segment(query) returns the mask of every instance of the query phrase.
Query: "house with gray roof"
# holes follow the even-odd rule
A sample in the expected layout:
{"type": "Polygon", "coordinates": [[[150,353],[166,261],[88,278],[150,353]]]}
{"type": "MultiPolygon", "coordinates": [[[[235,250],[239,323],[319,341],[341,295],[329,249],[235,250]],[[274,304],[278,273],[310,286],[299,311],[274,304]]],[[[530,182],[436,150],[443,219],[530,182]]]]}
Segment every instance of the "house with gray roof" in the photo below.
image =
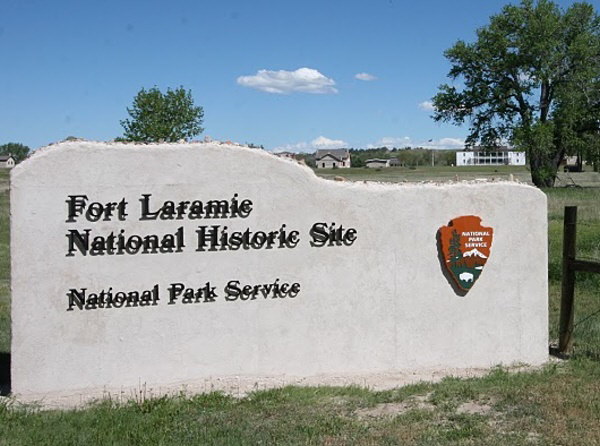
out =
{"type": "Polygon", "coordinates": [[[350,154],[348,149],[331,149],[327,150],[318,150],[315,154],[315,162],[317,168],[347,168],[351,167],[351,163],[350,154]]]}
{"type": "Polygon", "coordinates": [[[0,168],[10,168],[14,167],[16,163],[14,158],[13,156],[9,154],[10,155],[0,155],[0,168]]]}

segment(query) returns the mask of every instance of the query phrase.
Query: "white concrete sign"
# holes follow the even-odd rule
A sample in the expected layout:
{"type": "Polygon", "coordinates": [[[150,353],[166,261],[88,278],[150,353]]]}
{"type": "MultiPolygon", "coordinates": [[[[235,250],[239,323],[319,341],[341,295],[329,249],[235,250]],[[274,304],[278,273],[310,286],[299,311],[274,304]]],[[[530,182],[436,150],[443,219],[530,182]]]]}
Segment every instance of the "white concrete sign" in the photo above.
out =
{"type": "Polygon", "coordinates": [[[314,376],[353,376],[437,368],[483,367],[520,362],[538,365],[547,359],[547,232],[545,195],[533,187],[509,182],[401,185],[334,182],[317,178],[308,168],[257,150],[216,144],[154,145],[150,146],[72,142],[44,148],[11,171],[12,325],[12,391],[25,398],[44,398],[50,395],[111,393],[144,385],[166,389],[202,382],[215,389],[227,381],[274,383],[314,376]]]}

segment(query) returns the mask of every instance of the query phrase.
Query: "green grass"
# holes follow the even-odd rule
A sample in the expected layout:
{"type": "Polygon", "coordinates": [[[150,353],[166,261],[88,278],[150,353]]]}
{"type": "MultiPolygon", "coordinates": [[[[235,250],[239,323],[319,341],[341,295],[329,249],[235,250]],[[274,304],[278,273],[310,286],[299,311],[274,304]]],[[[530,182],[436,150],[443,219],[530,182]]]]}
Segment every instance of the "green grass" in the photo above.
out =
{"type": "MultiPolygon", "coordinates": [[[[337,176],[353,181],[411,182],[422,181],[443,181],[484,179],[489,180],[507,180],[511,178],[531,185],[531,176],[527,167],[513,166],[464,166],[460,167],[452,166],[419,166],[415,168],[400,167],[386,168],[355,168],[333,169],[315,169],[316,174],[324,178],[332,179],[337,176]]],[[[600,173],[591,171],[590,167],[587,172],[571,173],[559,172],[555,186],[569,186],[578,185],[584,187],[600,187],[600,173]]]]}
{"type": "MultiPolygon", "coordinates": [[[[218,393],[190,396],[183,395],[151,399],[135,398],[126,403],[105,400],[79,410],[40,410],[32,405],[22,406],[11,399],[0,400],[0,445],[176,445],[187,444],[244,445],[266,444],[317,445],[600,445],[600,315],[588,317],[600,309],[600,275],[578,273],[576,293],[575,357],[567,362],[551,364],[538,371],[509,372],[497,368],[484,378],[472,379],[448,378],[437,384],[425,383],[379,392],[353,387],[292,387],[256,392],[239,399],[218,393]]],[[[600,189],[563,188],[548,190],[549,246],[550,336],[556,338],[560,294],[562,219],[564,205],[579,206],[578,256],[600,260],[600,189]]],[[[9,352],[9,333],[8,194],[0,191],[0,352],[9,352]]],[[[429,178],[450,174],[438,171],[414,173],[429,178]]],[[[5,174],[0,171],[0,187],[6,180],[5,174]]],[[[471,172],[476,176],[486,172],[471,172]]]]}
{"type": "MultiPolygon", "coordinates": [[[[556,340],[558,336],[558,320],[560,304],[560,285],[562,270],[562,247],[564,206],[578,206],[577,243],[577,258],[600,261],[600,188],[562,188],[545,190],[548,197],[549,251],[550,325],[550,337],[556,340]]],[[[600,310],[600,274],[577,272],[575,299],[576,305],[575,322],[575,354],[593,357],[600,359],[600,314],[593,315],[600,310]]]]}
{"type": "Polygon", "coordinates": [[[83,410],[57,411],[40,411],[30,406],[19,407],[9,402],[0,405],[1,445],[75,445],[100,444],[123,445],[171,445],[194,444],[229,445],[280,444],[291,445],[387,445],[405,444],[426,445],[518,445],[538,444],[587,445],[600,444],[598,417],[600,413],[600,368],[591,361],[576,361],[564,366],[549,366],[540,371],[512,374],[498,368],[479,380],[447,378],[438,384],[420,384],[387,391],[376,392],[354,387],[285,388],[255,392],[241,399],[214,393],[187,397],[183,396],[165,397],[117,404],[109,400],[97,403],[83,410]]]}
{"type": "Polygon", "coordinates": [[[482,179],[507,179],[511,176],[524,182],[529,181],[530,177],[529,171],[524,167],[505,166],[483,167],[462,167],[442,166],[438,167],[424,166],[419,166],[414,168],[403,167],[381,168],[315,169],[315,173],[319,176],[330,179],[336,176],[340,176],[352,181],[373,181],[396,182],[433,181],[465,180],[482,179]]]}

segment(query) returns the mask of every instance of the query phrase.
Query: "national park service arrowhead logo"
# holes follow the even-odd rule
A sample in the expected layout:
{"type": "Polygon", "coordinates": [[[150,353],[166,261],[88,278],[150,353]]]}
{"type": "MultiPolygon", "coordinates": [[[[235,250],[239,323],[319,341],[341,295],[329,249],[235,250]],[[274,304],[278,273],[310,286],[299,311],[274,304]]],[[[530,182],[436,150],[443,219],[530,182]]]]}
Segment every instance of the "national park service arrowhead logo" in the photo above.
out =
{"type": "Polygon", "coordinates": [[[489,257],[493,238],[493,228],[481,226],[481,218],[473,215],[456,217],[450,221],[447,226],[440,227],[437,234],[438,244],[438,250],[444,273],[457,294],[464,296],[469,291],[480,276],[489,257]]]}

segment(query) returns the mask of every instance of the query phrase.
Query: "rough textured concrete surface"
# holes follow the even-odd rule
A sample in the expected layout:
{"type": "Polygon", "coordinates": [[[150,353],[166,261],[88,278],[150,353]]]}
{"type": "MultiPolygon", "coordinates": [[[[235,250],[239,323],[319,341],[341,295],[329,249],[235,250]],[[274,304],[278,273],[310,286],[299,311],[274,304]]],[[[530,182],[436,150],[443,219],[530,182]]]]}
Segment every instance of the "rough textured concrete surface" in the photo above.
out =
{"type": "Polygon", "coordinates": [[[309,169],[259,150],[216,144],[153,145],[149,146],[74,142],[44,147],[11,172],[12,327],[12,390],[19,398],[30,399],[121,393],[144,387],[171,389],[193,383],[211,389],[252,382],[265,386],[318,377],[364,377],[424,370],[477,368],[516,363],[539,364],[547,360],[547,232],[545,195],[533,187],[511,182],[400,185],[327,181],[316,177],[309,169]],[[456,294],[438,256],[437,231],[454,218],[477,215],[483,226],[493,228],[493,242],[484,271],[466,295],[456,294]]]}

